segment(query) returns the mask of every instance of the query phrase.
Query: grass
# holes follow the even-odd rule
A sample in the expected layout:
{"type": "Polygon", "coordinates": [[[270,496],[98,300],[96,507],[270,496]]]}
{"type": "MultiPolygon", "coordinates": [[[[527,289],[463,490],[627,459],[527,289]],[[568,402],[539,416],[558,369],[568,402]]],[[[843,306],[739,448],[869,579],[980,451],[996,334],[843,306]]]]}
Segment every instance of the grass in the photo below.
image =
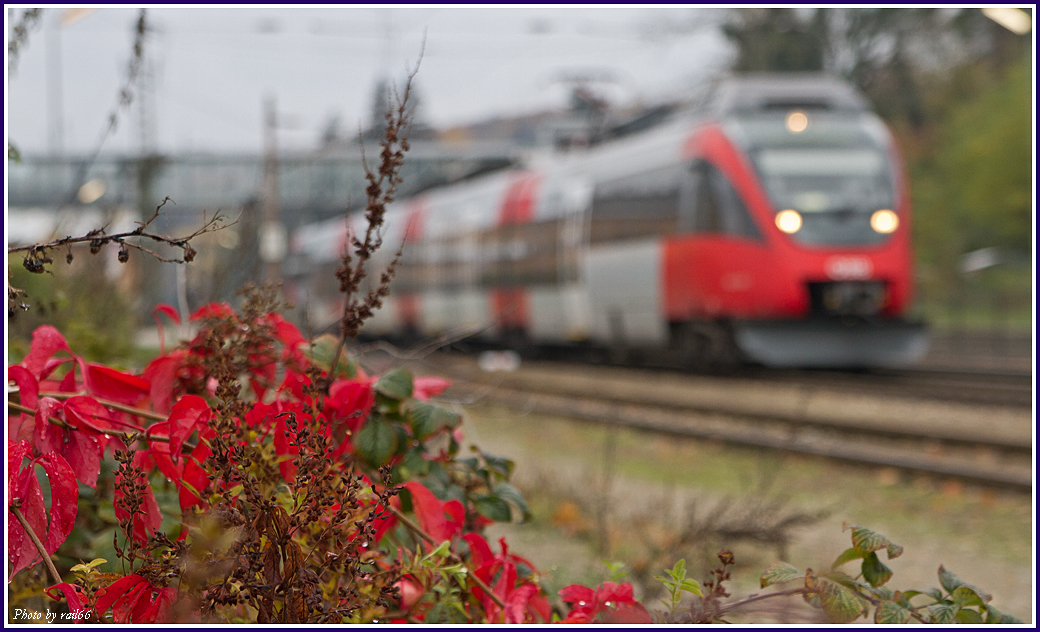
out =
{"type": "MultiPolygon", "coordinates": [[[[1026,496],[965,486],[953,481],[903,477],[893,470],[849,466],[820,459],[760,452],[695,441],[680,441],[560,419],[518,414],[498,407],[473,406],[467,412],[467,435],[483,448],[517,460],[516,482],[527,495],[535,517],[531,524],[504,528],[513,550],[528,557],[541,569],[555,568],[546,584],[551,590],[575,582],[595,585],[609,576],[604,560],[624,562],[632,575],[657,576],[675,561],[647,555],[646,542],[673,543],[684,501],[696,501],[701,515],[730,503],[738,506],[745,498],[774,499],[792,513],[829,513],[820,523],[794,530],[789,559],[798,567],[824,568],[849,545],[849,535],[840,531],[843,520],[875,529],[907,548],[903,557],[888,563],[895,572],[894,589],[937,587],[937,568],[941,564],[967,581],[996,594],[994,605],[1029,621],[1034,593],[1032,568],[1034,532],[1032,499],[1026,496]]],[[[712,541],[691,549],[675,549],[675,555],[700,556],[699,560],[687,559],[698,574],[706,571],[717,546],[733,545],[738,561],[732,592],[738,596],[757,591],[757,575],[779,555],[773,546],[712,541]]]]}

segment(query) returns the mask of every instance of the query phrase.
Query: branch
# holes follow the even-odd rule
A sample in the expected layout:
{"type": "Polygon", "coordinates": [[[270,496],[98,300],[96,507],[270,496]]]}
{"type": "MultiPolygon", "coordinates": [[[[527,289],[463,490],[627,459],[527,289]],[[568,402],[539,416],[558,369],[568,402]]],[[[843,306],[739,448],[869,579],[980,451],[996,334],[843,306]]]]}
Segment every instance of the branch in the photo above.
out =
{"type": "MultiPolygon", "coordinates": [[[[111,235],[107,235],[104,228],[93,230],[80,237],[70,237],[37,244],[8,247],[8,254],[23,252],[29,253],[22,265],[31,272],[40,273],[45,271],[45,264],[53,262],[47,255],[48,250],[89,242],[92,255],[98,253],[108,243],[115,242],[123,246],[119,261],[126,263],[124,254],[126,247],[133,248],[150,255],[164,263],[187,263],[192,261],[197,253],[190,245],[191,240],[204,234],[232,226],[238,221],[225,224],[226,218],[219,213],[204,223],[202,227],[189,235],[181,237],[173,237],[149,232],[145,230],[160,214],[160,209],[168,202],[173,201],[167,196],[157,207],[154,215],[145,222],[138,222],[138,226],[135,230],[111,235]],[[127,240],[133,238],[145,238],[183,250],[182,259],[168,259],[141,245],[127,240]]],[[[72,260],[71,250],[65,259],[69,264],[72,260]]]]}
{"type": "Polygon", "coordinates": [[[62,583],[62,579],[40,540],[19,509],[21,502],[19,499],[15,499],[9,507],[10,512],[11,511],[28,534],[35,547],[43,559],[56,584],[62,583]]]}
{"type": "MultiPolygon", "coordinates": [[[[143,434],[137,433],[102,433],[107,435],[118,436],[132,440],[136,438],[146,441],[153,441],[167,444],[171,441],[169,437],[155,436],[149,436],[150,428],[146,428],[143,434]]],[[[117,404],[107,403],[103,400],[96,400],[106,407],[118,408],[124,412],[132,414],[144,413],[151,419],[158,418],[164,422],[167,418],[154,413],[117,404]]],[[[35,416],[37,410],[18,403],[7,401],[8,408],[27,414],[35,416]]],[[[71,430],[80,430],[60,419],[53,417],[47,417],[48,422],[59,427],[71,430]]],[[[182,452],[187,453],[195,448],[196,444],[185,442],[182,448],[182,452]]],[[[66,398],[75,394],[60,394],[66,398]]]]}
{"type": "Polygon", "coordinates": [[[789,596],[813,592],[804,586],[802,587],[763,594],[753,594],[743,599],[737,601],[719,605],[718,610],[718,614],[724,614],[747,604],[779,596],[789,596]]]}

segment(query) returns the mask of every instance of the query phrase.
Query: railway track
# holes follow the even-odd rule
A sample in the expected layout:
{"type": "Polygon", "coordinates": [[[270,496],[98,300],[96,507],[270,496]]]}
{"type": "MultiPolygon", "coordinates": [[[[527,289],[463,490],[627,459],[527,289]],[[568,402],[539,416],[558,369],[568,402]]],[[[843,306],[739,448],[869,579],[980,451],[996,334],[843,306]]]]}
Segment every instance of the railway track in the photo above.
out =
{"type": "MultiPolygon", "coordinates": [[[[434,371],[457,382],[445,395],[465,404],[489,403],[546,417],[559,417],[683,438],[721,442],[730,445],[811,455],[874,467],[883,467],[1022,492],[1033,490],[1033,426],[1030,411],[1019,406],[1001,406],[927,401],[881,395],[876,387],[853,392],[839,379],[836,384],[814,374],[799,382],[784,379],[713,378],[654,371],[527,362],[518,371],[489,373],[480,371],[471,359],[443,355],[435,360],[434,371]]],[[[935,375],[921,372],[918,377],[872,376],[881,379],[937,379],[935,375]]]]}

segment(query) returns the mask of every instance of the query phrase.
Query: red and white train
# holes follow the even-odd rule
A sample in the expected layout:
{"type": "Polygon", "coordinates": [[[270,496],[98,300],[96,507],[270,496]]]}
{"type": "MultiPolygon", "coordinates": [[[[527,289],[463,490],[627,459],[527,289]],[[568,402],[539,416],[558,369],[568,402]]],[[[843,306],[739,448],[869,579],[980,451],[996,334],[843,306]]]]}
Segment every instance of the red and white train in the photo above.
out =
{"type": "MultiPolygon", "coordinates": [[[[849,84],[817,75],[749,75],[724,81],[704,109],[679,115],[647,131],[430,191],[394,204],[387,216],[385,247],[373,264],[385,265],[403,242],[403,253],[389,299],[365,329],[371,335],[415,334],[430,336],[469,333],[510,344],[590,344],[614,350],[671,348],[697,366],[739,360],[781,367],[885,367],[912,364],[928,347],[924,326],[905,320],[913,290],[908,187],[900,156],[887,128],[849,84]]],[[[294,251],[312,271],[334,262],[342,247],[346,228],[341,220],[302,228],[294,237],[294,251]]],[[[319,326],[335,320],[337,304],[331,274],[327,280],[299,278],[298,299],[310,301],[311,316],[319,326]]],[[[360,216],[347,221],[361,229],[360,216]]]]}

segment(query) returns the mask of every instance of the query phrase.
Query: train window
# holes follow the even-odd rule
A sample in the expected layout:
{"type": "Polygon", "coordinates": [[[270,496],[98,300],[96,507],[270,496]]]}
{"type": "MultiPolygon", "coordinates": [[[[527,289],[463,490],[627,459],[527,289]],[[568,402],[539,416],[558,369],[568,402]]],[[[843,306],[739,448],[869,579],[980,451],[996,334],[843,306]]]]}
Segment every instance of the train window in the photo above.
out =
{"type": "Polygon", "coordinates": [[[679,167],[668,167],[597,185],[593,195],[591,211],[590,242],[597,243],[624,240],[675,233],[678,226],[681,172],[679,167]]]}
{"type": "Polygon", "coordinates": [[[682,229],[697,232],[719,233],[742,236],[754,239],[761,239],[761,235],[753,221],[743,201],[724,174],[718,168],[705,161],[701,160],[694,163],[692,170],[692,205],[688,205],[682,224],[682,229]]]}

